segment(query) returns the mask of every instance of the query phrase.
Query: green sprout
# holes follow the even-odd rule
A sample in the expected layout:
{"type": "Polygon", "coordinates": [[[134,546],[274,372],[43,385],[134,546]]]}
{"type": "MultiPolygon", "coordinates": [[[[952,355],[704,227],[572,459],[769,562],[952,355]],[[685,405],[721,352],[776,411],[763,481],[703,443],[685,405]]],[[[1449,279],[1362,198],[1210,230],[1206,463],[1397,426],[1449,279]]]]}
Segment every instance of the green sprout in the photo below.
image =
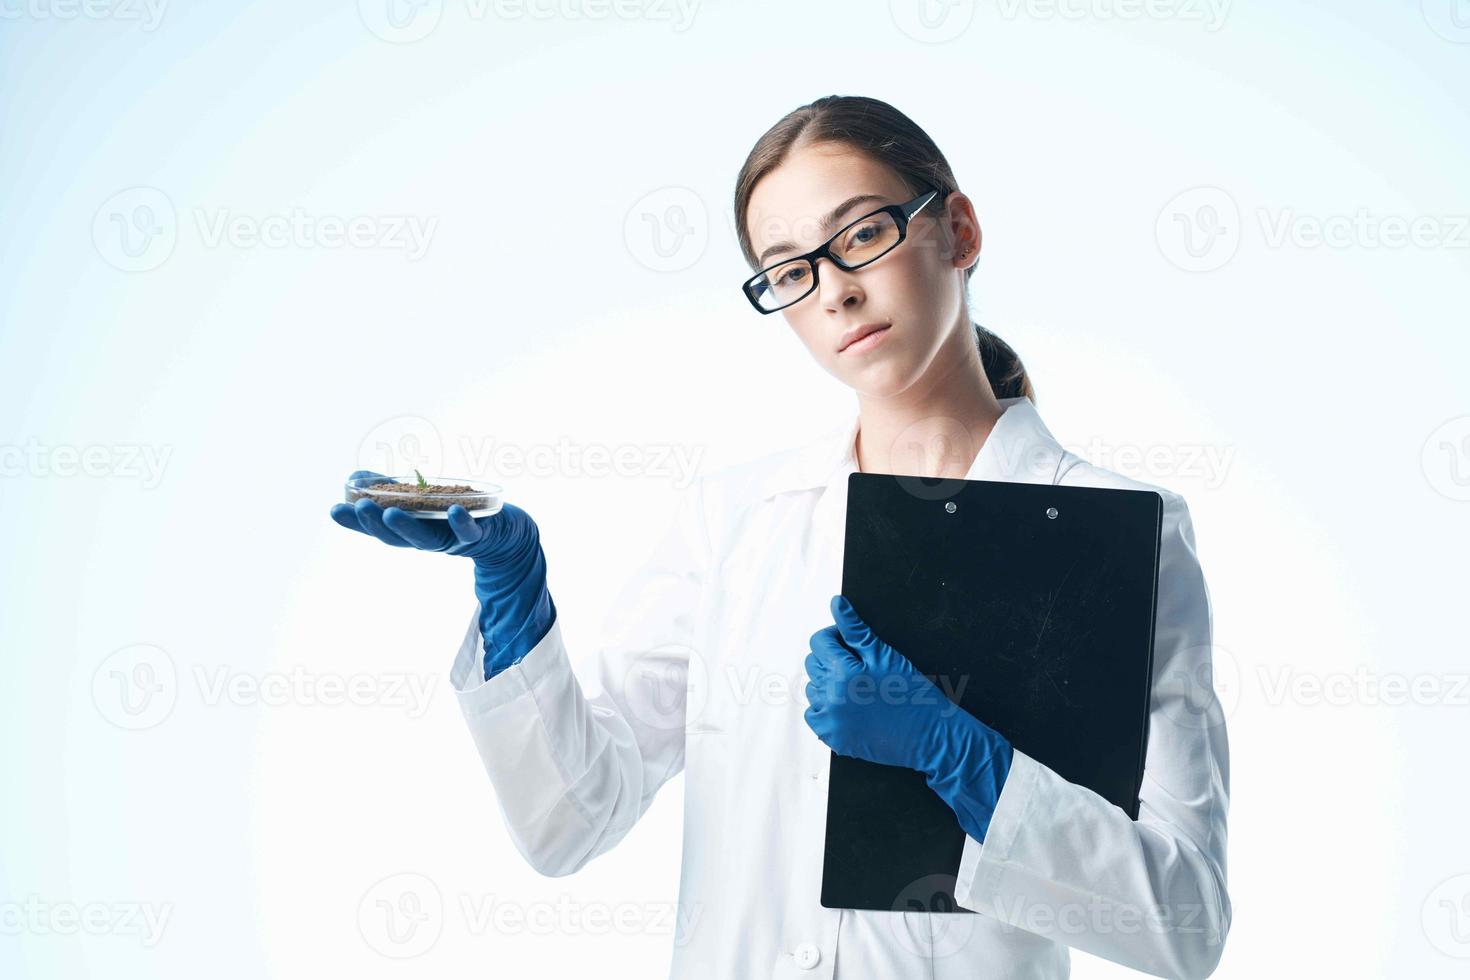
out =
{"type": "Polygon", "coordinates": [[[415,467],[414,472],[417,478],[417,484],[419,488],[425,488],[429,485],[420,472],[415,467]]]}

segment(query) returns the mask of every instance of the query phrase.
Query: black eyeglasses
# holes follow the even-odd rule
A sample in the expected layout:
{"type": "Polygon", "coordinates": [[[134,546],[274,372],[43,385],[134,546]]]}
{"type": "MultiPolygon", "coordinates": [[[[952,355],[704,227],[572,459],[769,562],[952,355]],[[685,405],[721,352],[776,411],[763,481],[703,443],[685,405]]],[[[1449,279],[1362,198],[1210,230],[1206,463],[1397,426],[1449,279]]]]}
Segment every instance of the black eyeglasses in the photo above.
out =
{"type": "Polygon", "coordinates": [[[816,259],[825,257],[844,270],[858,269],[882,257],[905,240],[909,221],[939,193],[931,188],[906,203],[886,206],[867,214],[845,226],[819,247],[802,255],[783,260],[761,271],[743,284],[742,289],[749,301],[759,313],[768,314],[792,305],[813,292],[818,284],[816,259]]]}

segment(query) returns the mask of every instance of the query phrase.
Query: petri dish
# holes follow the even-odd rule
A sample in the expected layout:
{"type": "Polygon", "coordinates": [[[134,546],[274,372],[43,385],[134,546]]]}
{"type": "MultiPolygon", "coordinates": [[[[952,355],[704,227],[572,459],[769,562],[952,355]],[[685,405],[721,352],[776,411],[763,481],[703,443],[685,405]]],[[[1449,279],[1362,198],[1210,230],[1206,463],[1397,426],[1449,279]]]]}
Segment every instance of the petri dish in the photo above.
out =
{"type": "Polygon", "coordinates": [[[428,485],[420,488],[414,475],[360,477],[348,480],[345,485],[345,501],[351,504],[364,497],[370,498],[384,508],[395,506],[422,519],[446,519],[450,506],[457,503],[465,507],[472,517],[489,516],[501,511],[503,487],[486,481],[447,477],[425,478],[428,485]]]}

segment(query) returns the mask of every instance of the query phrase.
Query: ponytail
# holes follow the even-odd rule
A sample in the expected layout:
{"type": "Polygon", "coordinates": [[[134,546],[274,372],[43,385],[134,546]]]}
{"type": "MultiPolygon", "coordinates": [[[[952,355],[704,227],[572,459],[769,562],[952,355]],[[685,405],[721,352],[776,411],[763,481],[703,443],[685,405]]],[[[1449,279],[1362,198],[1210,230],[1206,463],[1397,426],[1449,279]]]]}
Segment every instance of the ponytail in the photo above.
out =
{"type": "Polygon", "coordinates": [[[1035,391],[1023,364],[1013,349],[993,332],[978,324],[974,324],[977,345],[986,376],[997,399],[1025,396],[1035,404],[1036,398],[1035,391]]]}

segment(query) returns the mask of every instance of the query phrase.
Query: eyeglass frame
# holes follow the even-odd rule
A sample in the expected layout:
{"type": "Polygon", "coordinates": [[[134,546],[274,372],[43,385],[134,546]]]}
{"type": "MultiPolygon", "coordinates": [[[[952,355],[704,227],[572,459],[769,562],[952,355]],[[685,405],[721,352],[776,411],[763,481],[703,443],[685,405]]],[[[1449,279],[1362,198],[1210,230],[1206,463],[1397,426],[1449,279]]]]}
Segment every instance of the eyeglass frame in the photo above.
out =
{"type": "Polygon", "coordinates": [[[884,206],[853,220],[838,230],[825,242],[811,251],[782,259],[760,270],[742,284],[742,291],[753,307],[763,315],[786,309],[811,295],[819,286],[818,258],[826,258],[845,271],[860,269],[889,254],[905,241],[909,222],[940,193],[935,187],[906,202],[884,206]],[[854,226],[881,213],[888,213],[893,216],[898,230],[898,238],[891,247],[878,255],[855,265],[848,265],[829,250],[833,242],[854,226]],[[754,283],[771,270],[805,259],[813,271],[811,287],[799,297],[772,309],[761,308],[752,288],[754,283]]]}

